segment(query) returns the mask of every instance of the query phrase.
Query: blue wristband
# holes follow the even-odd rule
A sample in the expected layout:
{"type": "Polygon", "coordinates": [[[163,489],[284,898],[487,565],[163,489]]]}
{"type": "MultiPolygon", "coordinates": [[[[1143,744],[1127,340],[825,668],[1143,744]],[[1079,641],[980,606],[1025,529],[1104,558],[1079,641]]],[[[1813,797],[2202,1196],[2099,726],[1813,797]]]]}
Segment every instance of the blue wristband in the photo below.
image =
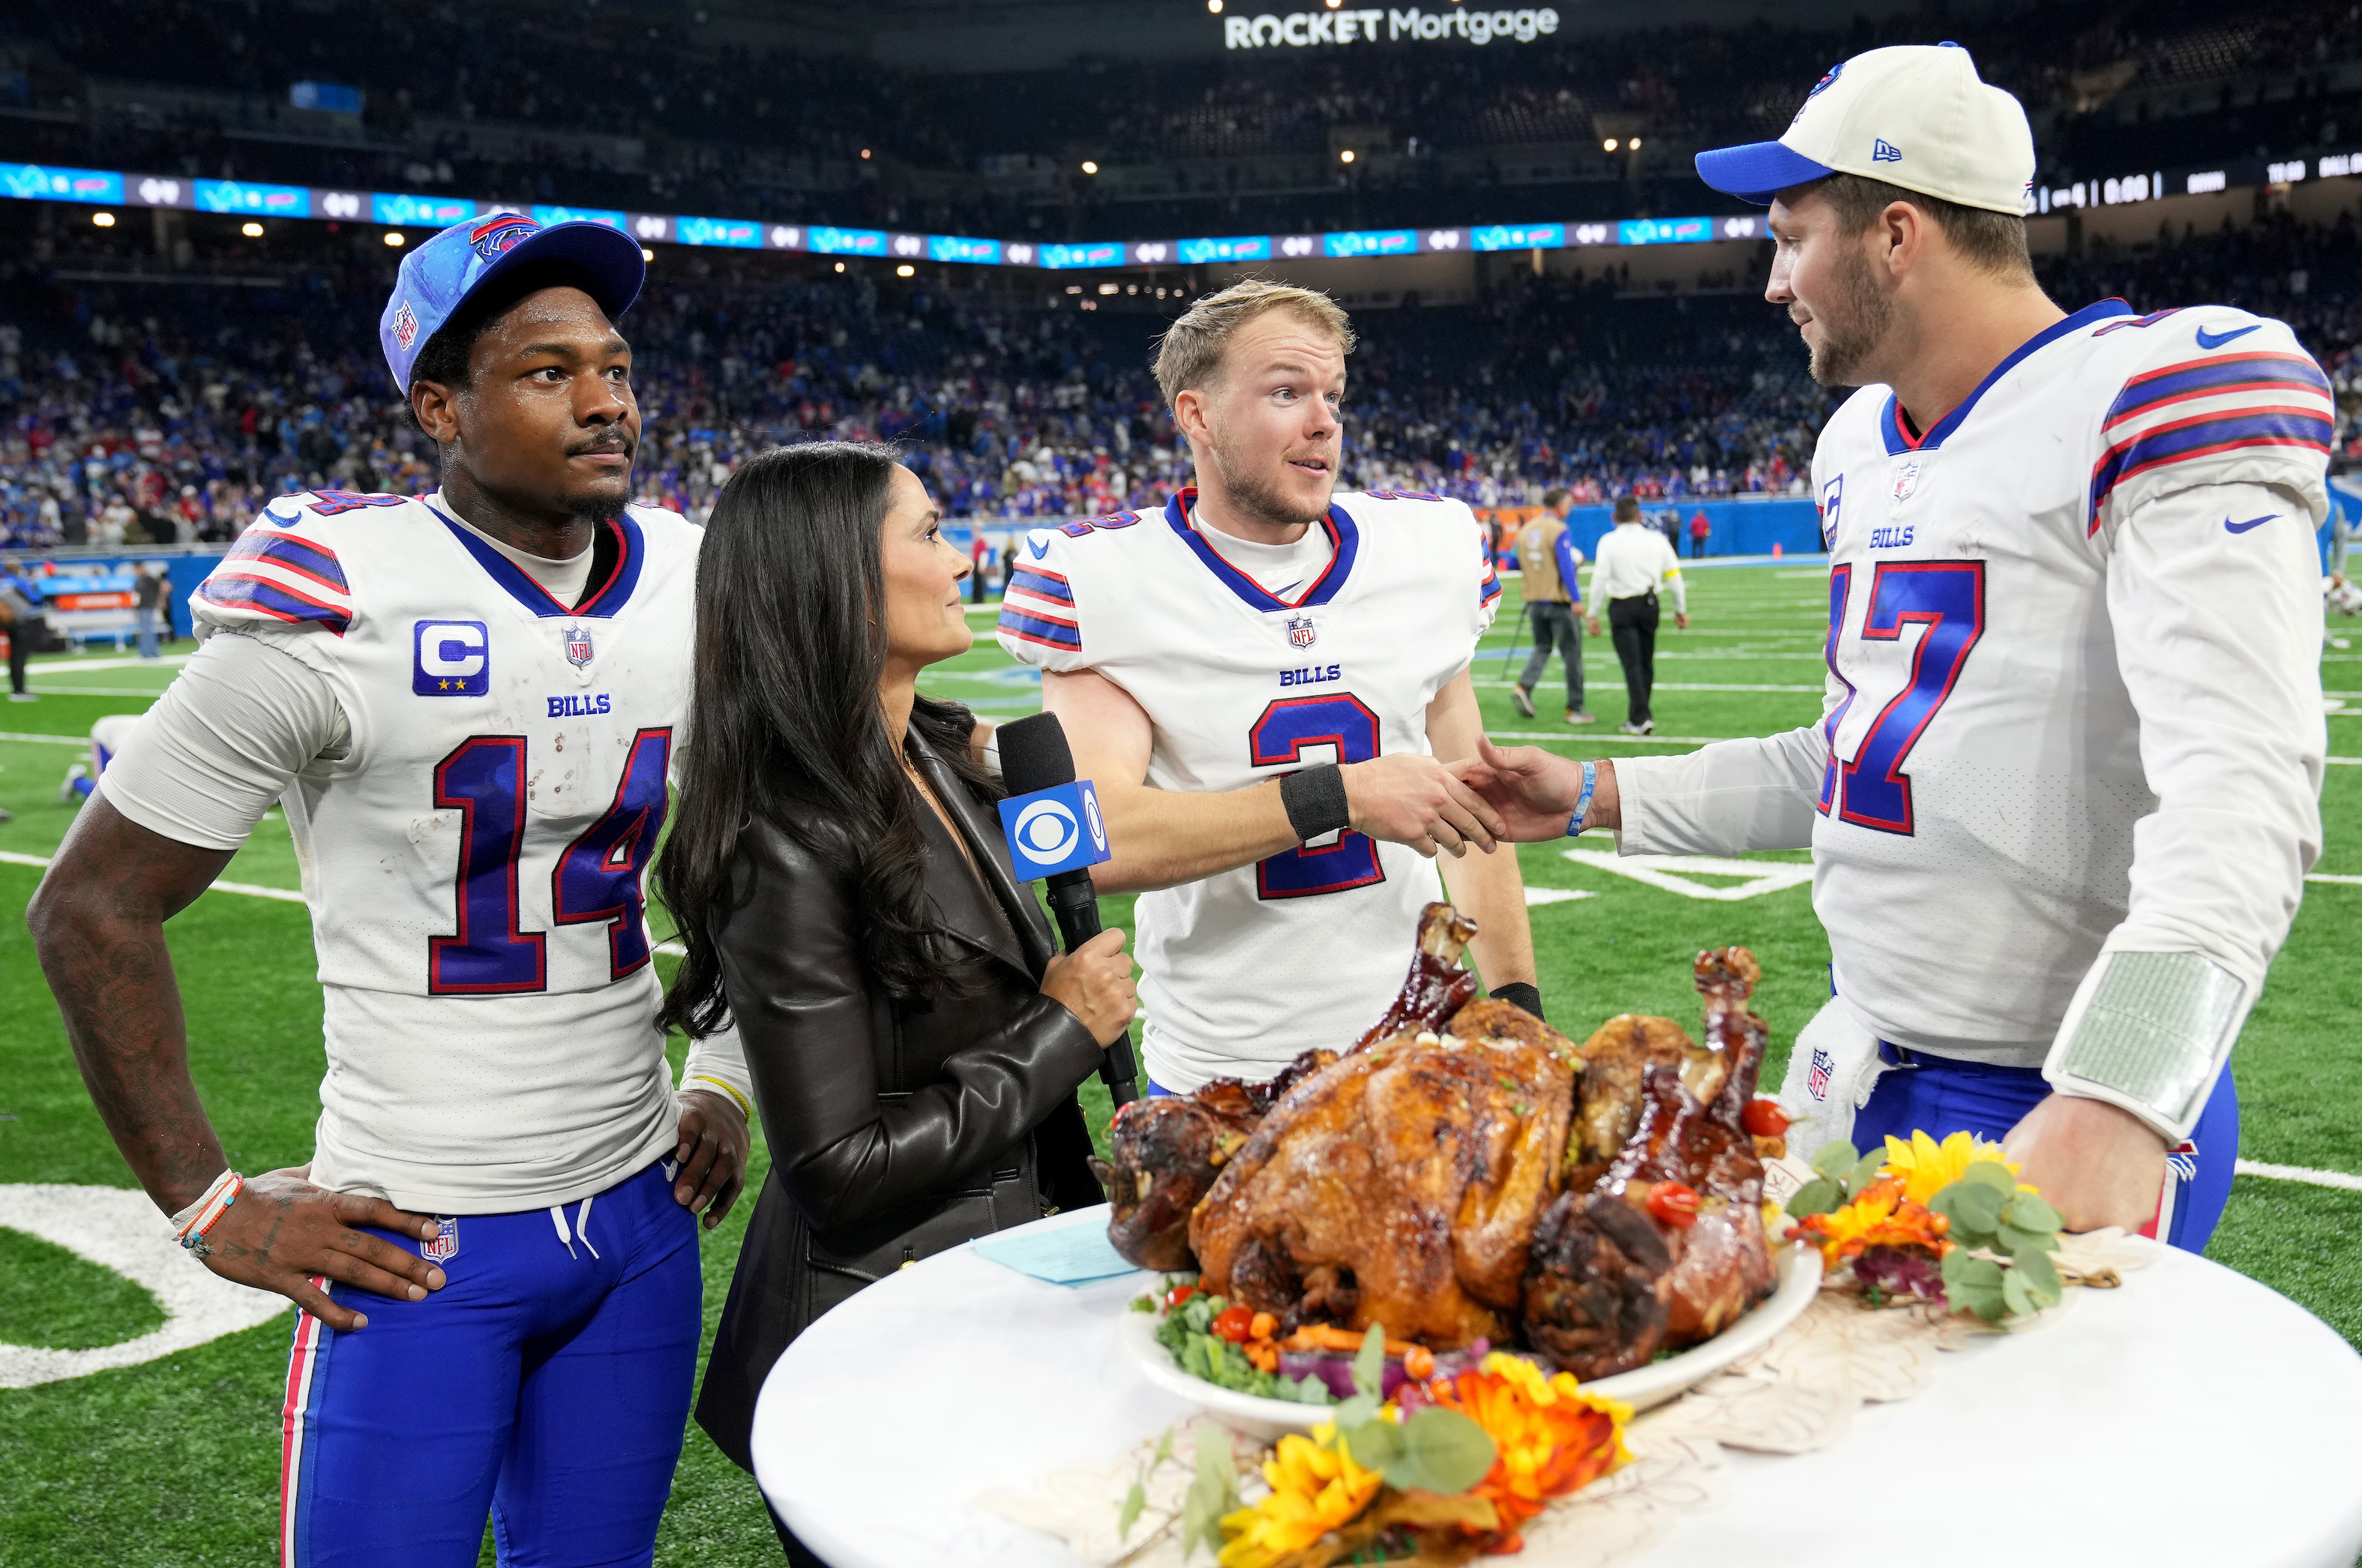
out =
{"type": "Polygon", "coordinates": [[[1586,760],[1583,765],[1583,786],[1564,836],[1577,836],[1582,833],[1584,822],[1593,801],[1596,781],[1596,763],[1586,760]]]}

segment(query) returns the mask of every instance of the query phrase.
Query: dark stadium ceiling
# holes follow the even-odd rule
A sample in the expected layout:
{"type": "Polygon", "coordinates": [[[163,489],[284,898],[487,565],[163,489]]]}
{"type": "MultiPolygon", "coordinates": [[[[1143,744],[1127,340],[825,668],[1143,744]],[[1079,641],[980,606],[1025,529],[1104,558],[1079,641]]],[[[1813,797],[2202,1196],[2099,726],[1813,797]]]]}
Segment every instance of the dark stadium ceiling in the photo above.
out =
{"type": "MultiPolygon", "coordinates": [[[[1130,6],[1070,0],[868,0],[861,6],[802,4],[790,0],[690,0],[708,37],[858,50],[882,61],[922,70],[973,71],[1039,70],[1086,57],[1137,61],[1209,59],[1223,54],[1223,16],[1209,15],[1206,0],[1149,0],[1130,6]]],[[[1547,5],[1556,11],[1560,36],[1685,25],[1733,27],[1761,21],[1790,27],[1838,27],[1860,16],[1920,15],[1939,28],[1944,19],[1989,9],[1991,5],[1970,0],[1910,5],[1861,0],[1513,0],[1529,9],[1547,5]]],[[[1224,0],[1226,17],[1323,13],[1319,0],[1224,0]]],[[[1414,6],[1440,13],[1499,8],[1502,0],[1411,0],[1414,6]]]]}

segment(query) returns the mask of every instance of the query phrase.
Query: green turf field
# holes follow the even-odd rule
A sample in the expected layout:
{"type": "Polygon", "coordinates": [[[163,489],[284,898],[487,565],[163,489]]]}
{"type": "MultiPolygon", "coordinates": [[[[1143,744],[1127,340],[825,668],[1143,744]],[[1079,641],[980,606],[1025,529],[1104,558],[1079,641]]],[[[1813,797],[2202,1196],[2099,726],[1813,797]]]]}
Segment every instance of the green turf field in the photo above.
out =
{"type": "MultiPolygon", "coordinates": [[[[144,1364],[0,1394],[0,1561],[16,1568],[256,1564],[275,1561],[278,1434],[292,1309],[273,1322],[144,1364]]],[[[1533,907],[1543,989],[1552,1019],[1578,1035],[1610,1013],[1634,1010],[1695,1019],[1687,963],[1699,947],[1741,942],[1756,950],[1767,972],[1757,1006],[1774,1029],[1772,1083],[1793,1035],[1827,996],[1827,946],[1803,886],[1777,886],[1803,854],[1755,856],[1768,867],[1686,872],[1687,889],[1650,885],[1540,845],[1521,851],[1528,886],[1575,895],[1533,907]]],[[[142,709],[172,672],[98,656],[36,666],[37,702],[0,710],[0,804],[17,815],[0,835],[0,1183],[131,1184],[85,1097],[17,917],[72,816],[56,788],[95,717],[142,709]]],[[[1475,670],[1488,723],[1497,736],[1542,734],[1585,756],[1688,747],[1683,738],[1757,734],[1807,722],[1817,711],[1825,574],[1798,564],[1692,572],[1693,631],[1661,637],[1657,718],[1667,739],[1643,746],[1617,740],[1621,680],[1604,638],[1586,644],[1598,728],[1571,732],[1558,723],[1554,666],[1534,722],[1514,712],[1503,664],[1512,616],[1487,641],[1475,670]]],[[[195,1072],[234,1163],[253,1171],[306,1160],[322,1066],[319,1003],[304,909],[283,899],[215,890],[170,927],[190,1024],[195,1072]]],[[[2346,1037],[2361,1010],[2362,767],[2328,768],[2323,874],[2354,880],[2314,884],[2236,1055],[2245,1158],[2297,1167],[2362,1173],[2362,1075],[2346,1037]]],[[[2210,1255],[2295,1297],[2362,1346],[2362,1192],[2242,1176],[2210,1255]]],[[[0,1343],[70,1348],[104,1346],[152,1330],[160,1314],[146,1291],[62,1250],[0,1228],[0,1343]]],[[[691,1428],[657,1558],[663,1564],[764,1563],[778,1556],[753,1485],[691,1428]]],[[[988,640],[938,673],[930,689],[1003,718],[1033,711],[1036,688],[988,640]]],[[[273,814],[224,878],[259,889],[293,889],[297,877],[284,826],[273,814]]],[[[723,1297],[749,1202],[705,1242],[709,1330],[723,1297]]],[[[2323,669],[2332,694],[2362,686],[2361,655],[2338,653],[2323,669]]],[[[2331,717],[2332,756],[2362,756],[2362,718],[2331,717]]],[[[1108,922],[1129,924],[1129,900],[1109,900],[1108,922]]]]}

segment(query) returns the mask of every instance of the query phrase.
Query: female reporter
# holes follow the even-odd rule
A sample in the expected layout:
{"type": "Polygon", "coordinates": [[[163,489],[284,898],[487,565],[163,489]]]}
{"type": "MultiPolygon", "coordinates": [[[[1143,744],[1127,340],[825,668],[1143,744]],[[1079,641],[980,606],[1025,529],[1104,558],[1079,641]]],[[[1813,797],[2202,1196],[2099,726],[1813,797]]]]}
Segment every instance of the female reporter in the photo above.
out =
{"type": "Polygon", "coordinates": [[[773,1163],[748,1228],[696,1414],[723,1452],[750,1470],[750,1426],[760,1385],[786,1346],[821,1313],[900,1265],[1051,1210],[1102,1201],[1086,1165],[1091,1143],[1074,1092],[1131,1020],[1136,1002],[1121,932],[1110,931],[1061,957],[1033,896],[1013,877],[980,749],[989,732],[963,707],[915,695],[920,671],[972,646],[961,604],[968,558],[939,536],[937,513],[918,479],[881,447],[821,442],[770,450],[745,464],[719,494],[698,567],[694,696],[678,818],[657,872],[686,949],[662,1021],[700,1036],[736,1021],[773,1163]]]}

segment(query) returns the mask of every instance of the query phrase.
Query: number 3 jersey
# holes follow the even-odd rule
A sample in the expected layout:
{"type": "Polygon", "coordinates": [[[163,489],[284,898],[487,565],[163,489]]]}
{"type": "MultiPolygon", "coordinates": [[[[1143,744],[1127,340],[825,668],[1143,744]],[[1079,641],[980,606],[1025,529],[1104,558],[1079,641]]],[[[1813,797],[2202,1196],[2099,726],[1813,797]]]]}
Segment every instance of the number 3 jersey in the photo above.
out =
{"type": "Polygon", "coordinates": [[[2323,375],[2285,325],[2215,305],[2138,316],[2110,300],[2065,318],[2003,361],[1969,400],[1921,436],[1907,428],[1887,387],[1862,388],[1827,421],[1813,465],[1829,558],[1827,696],[1821,723],[1767,740],[1722,742],[1691,756],[1621,761],[1625,853],[1811,846],[1838,996],[1881,1039],[2012,1066],[2040,1066],[2086,973],[2105,951],[2202,953],[2255,989],[2287,929],[2320,836],[2315,807],[2324,741],[2318,678],[2318,525],[2334,408],[2323,375]]]}
{"type": "MultiPolygon", "coordinates": [[[[1428,753],[1426,707],[1468,665],[1501,593],[1473,515],[1458,501],[1388,492],[1339,494],[1320,524],[1331,546],[1325,569],[1277,596],[1231,563],[1192,525],[1195,490],[1185,490],[1163,509],[1033,530],[1021,545],[999,625],[999,642],[1014,657],[1049,672],[1094,671],[1129,692],[1154,726],[1146,783],[1164,791],[1234,791],[1319,762],[1356,763],[1385,752],[1428,753]]],[[[1348,830],[1249,866],[1139,897],[1135,909],[1148,1074],[1160,1087],[1186,1092],[1218,1076],[1267,1078],[1307,1048],[1341,1049],[1380,1018],[1402,981],[1422,905],[1441,895],[1436,867],[1414,850],[1348,830]]]]}
{"type": "Polygon", "coordinates": [[[675,1146],[677,1109],[655,1017],[661,997],[643,903],[643,880],[667,812],[667,778],[688,712],[698,530],[672,513],[635,508],[603,525],[585,596],[568,607],[429,497],[327,493],[277,501],[238,541],[191,601],[200,628],[261,640],[325,679],[348,733],[296,771],[283,796],[310,909],[325,1001],[327,1066],[312,1178],[329,1188],[382,1194],[404,1208],[449,1214],[540,1208],[602,1192],[675,1146]]]}

